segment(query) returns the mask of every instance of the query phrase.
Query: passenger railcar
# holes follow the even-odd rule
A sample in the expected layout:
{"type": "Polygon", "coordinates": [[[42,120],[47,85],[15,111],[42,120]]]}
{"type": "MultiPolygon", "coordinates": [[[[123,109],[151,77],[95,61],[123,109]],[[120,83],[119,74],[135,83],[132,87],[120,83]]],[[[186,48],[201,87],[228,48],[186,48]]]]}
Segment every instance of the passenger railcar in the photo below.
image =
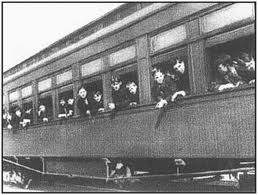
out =
{"type": "Polygon", "coordinates": [[[8,157],[12,156],[37,158],[43,161],[42,170],[48,173],[56,173],[95,176],[102,176],[106,174],[106,170],[103,158],[108,158],[112,160],[122,159],[129,160],[136,169],[157,172],[172,172],[176,170],[173,166],[174,159],[181,158],[186,161],[185,171],[189,172],[202,170],[230,168],[238,167],[241,161],[254,160],[255,156],[255,84],[246,85],[222,92],[208,92],[209,83],[214,80],[214,57],[221,51],[228,53],[244,50],[255,54],[255,3],[185,3],[127,3],[56,42],[3,74],[3,89],[4,105],[7,110],[11,110],[15,106],[25,107],[30,104],[33,109],[33,117],[32,124],[26,129],[22,129],[15,132],[6,128],[3,129],[3,156],[8,157]],[[153,82],[151,72],[154,66],[168,62],[177,57],[184,57],[188,69],[189,85],[190,93],[176,104],[171,104],[160,120],[160,124],[156,129],[155,126],[161,111],[155,108],[155,104],[151,94],[151,89],[153,82]],[[74,107],[74,116],[66,120],[58,118],[59,100],[61,96],[76,97],[80,85],[91,86],[102,90],[104,97],[104,106],[106,111],[91,118],[83,118],[78,115],[78,107],[74,107]],[[110,118],[108,103],[112,102],[111,77],[114,73],[126,78],[134,78],[139,87],[139,105],[133,108],[118,111],[114,118],[110,118]],[[50,117],[48,123],[40,123],[38,117],[38,106],[43,102],[47,105],[50,117]]]}

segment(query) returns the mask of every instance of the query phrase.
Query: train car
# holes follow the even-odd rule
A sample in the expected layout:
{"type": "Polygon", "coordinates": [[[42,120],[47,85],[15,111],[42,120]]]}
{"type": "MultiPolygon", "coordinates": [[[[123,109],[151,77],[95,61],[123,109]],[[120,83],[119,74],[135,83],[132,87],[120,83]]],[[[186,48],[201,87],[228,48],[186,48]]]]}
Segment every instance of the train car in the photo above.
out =
{"type": "Polygon", "coordinates": [[[184,161],[179,172],[194,172],[210,170],[217,170],[240,167],[242,163],[255,162],[255,80],[245,82],[224,90],[209,90],[210,83],[219,79],[215,63],[217,57],[223,53],[235,57],[241,52],[250,55],[255,65],[255,3],[214,2],[200,3],[195,2],[157,3],[147,3],[136,2],[125,4],[63,38],[18,65],[3,73],[3,93],[4,109],[14,113],[17,106],[24,110],[30,108],[32,117],[29,125],[24,128],[10,129],[3,127],[3,158],[10,159],[16,157],[16,163],[29,165],[28,161],[33,161],[31,166],[45,173],[63,174],[96,177],[104,177],[109,176],[112,162],[125,161],[137,170],[145,171],[151,174],[174,173],[178,171],[177,162],[184,161]],[[187,73],[185,86],[186,96],[169,105],[164,109],[157,108],[152,89],[155,84],[152,73],[155,66],[170,70],[173,66],[172,62],[179,58],[183,60],[187,73]],[[112,75],[118,75],[124,82],[133,81],[138,87],[138,102],[134,106],[113,112],[109,106],[113,100],[111,84],[112,75]],[[89,116],[81,116],[77,104],[79,86],[84,86],[89,93],[97,89],[103,93],[104,112],[89,116]],[[58,102],[62,99],[75,99],[73,106],[74,115],[67,118],[58,117],[61,106],[58,102]],[[43,103],[46,109],[47,120],[42,120],[38,111],[43,103]]]}

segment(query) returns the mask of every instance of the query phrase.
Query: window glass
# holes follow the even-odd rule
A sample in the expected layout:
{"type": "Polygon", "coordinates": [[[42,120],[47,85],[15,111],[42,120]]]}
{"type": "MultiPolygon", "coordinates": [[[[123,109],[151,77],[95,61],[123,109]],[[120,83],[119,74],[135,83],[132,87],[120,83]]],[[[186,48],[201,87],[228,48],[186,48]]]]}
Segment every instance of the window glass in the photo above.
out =
{"type": "Polygon", "coordinates": [[[56,76],[56,83],[59,84],[63,83],[64,82],[68,81],[72,79],[72,70],[68,70],[70,71],[67,71],[63,73],[56,76]]]}
{"type": "Polygon", "coordinates": [[[30,96],[32,93],[32,86],[31,85],[26,87],[25,87],[21,89],[21,92],[22,98],[30,96]]]}
{"type": "Polygon", "coordinates": [[[19,95],[18,91],[13,91],[15,92],[11,92],[9,95],[9,101],[12,102],[18,100],[19,96],[19,95]]]}
{"type": "Polygon", "coordinates": [[[97,72],[101,71],[103,68],[103,63],[102,59],[99,59],[92,61],[81,66],[81,72],[82,76],[85,76],[90,75],[97,72]]]}
{"type": "Polygon", "coordinates": [[[152,37],[151,36],[150,42],[151,40],[151,52],[155,52],[166,47],[176,44],[186,39],[186,32],[185,25],[181,25],[181,26],[176,27],[167,31],[163,32],[152,37]]]}
{"type": "Polygon", "coordinates": [[[44,91],[50,88],[51,88],[51,78],[48,78],[48,79],[38,82],[38,90],[39,92],[44,91]]]}
{"type": "Polygon", "coordinates": [[[202,31],[206,33],[225,26],[235,22],[237,22],[253,16],[254,16],[254,3],[237,3],[217,11],[205,16],[201,19],[202,23],[202,31]]]}
{"type": "Polygon", "coordinates": [[[252,84],[255,80],[255,60],[256,62],[255,53],[255,36],[246,36],[248,37],[243,37],[236,40],[231,41],[208,48],[207,50],[209,57],[211,68],[212,82],[209,90],[213,91],[214,90],[222,91],[228,89],[232,89],[242,85],[252,84]]]}
{"type": "Polygon", "coordinates": [[[132,59],[136,57],[136,50],[135,46],[131,46],[126,48],[125,48],[111,54],[110,54],[109,58],[110,62],[110,66],[113,66],[119,63],[124,62],[128,60],[132,59]]]}

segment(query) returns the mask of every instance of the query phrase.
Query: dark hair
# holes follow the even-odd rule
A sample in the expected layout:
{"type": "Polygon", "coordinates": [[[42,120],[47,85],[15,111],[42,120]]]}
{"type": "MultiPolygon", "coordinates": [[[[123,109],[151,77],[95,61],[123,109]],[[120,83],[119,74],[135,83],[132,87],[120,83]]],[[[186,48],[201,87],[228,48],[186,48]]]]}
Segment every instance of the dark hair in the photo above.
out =
{"type": "Polygon", "coordinates": [[[84,91],[87,91],[85,87],[82,85],[78,88],[77,95],[82,88],[86,90],[84,91]]]}
{"type": "Polygon", "coordinates": [[[218,67],[221,63],[222,64],[228,63],[231,64],[232,60],[230,55],[226,54],[221,54],[223,55],[218,56],[216,60],[215,59],[215,64],[218,69],[218,67]]]}

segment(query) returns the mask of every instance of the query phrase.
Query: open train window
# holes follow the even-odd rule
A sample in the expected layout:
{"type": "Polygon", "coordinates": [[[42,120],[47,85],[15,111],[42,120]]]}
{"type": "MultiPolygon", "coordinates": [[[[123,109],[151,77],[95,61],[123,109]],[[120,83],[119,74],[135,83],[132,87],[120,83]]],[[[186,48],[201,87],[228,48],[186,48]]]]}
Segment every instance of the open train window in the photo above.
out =
{"type": "MultiPolygon", "coordinates": [[[[171,85],[168,89],[163,89],[166,91],[162,92],[162,93],[168,93],[165,96],[173,95],[175,92],[180,91],[185,91],[186,95],[190,93],[189,75],[188,66],[187,51],[184,47],[180,49],[176,50],[163,54],[156,56],[155,55],[152,59],[152,96],[154,101],[158,101],[158,97],[161,96],[157,94],[158,92],[154,89],[158,86],[164,85],[163,84],[163,82],[166,86],[171,85]],[[164,78],[165,79],[160,79],[160,78],[164,78]]],[[[159,90],[160,94],[161,92],[160,90],[159,90]]]]}
{"type": "Polygon", "coordinates": [[[43,93],[45,94],[41,94],[39,98],[39,102],[38,115],[39,122],[48,122],[48,121],[53,119],[53,106],[52,97],[51,93],[43,93]]]}
{"type": "Polygon", "coordinates": [[[19,107],[18,102],[12,102],[9,106],[9,112],[11,115],[15,114],[15,109],[19,107]]]}
{"type": "Polygon", "coordinates": [[[211,77],[211,82],[217,86],[221,86],[219,91],[229,88],[234,88],[241,85],[251,84],[255,79],[255,63],[256,59],[255,54],[255,38],[253,34],[252,36],[248,36],[239,38],[234,40],[212,46],[207,49],[211,70],[210,69],[211,77]]]}
{"type": "Polygon", "coordinates": [[[58,101],[59,107],[58,105],[59,111],[59,115],[57,116],[61,116],[59,118],[65,115],[65,117],[70,117],[74,115],[74,102],[73,89],[73,85],[69,85],[60,89],[58,93],[58,101]]]}
{"type": "Polygon", "coordinates": [[[28,99],[24,99],[22,102],[22,112],[23,118],[30,121],[30,122],[28,123],[33,124],[33,103],[31,99],[32,98],[26,98],[28,99]]]}
{"type": "Polygon", "coordinates": [[[85,90],[86,88],[87,94],[87,96],[86,97],[89,104],[89,107],[88,107],[91,114],[91,115],[95,115],[99,113],[104,112],[104,108],[103,97],[104,96],[103,91],[103,85],[102,81],[101,76],[97,76],[89,78],[88,78],[83,81],[83,86],[85,90]]]}
{"type": "Polygon", "coordinates": [[[120,104],[119,109],[123,109],[130,108],[139,104],[139,87],[137,70],[137,66],[134,64],[132,64],[119,69],[114,70],[112,73],[113,77],[112,82],[113,85],[115,82],[114,78],[118,78],[118,81],[121,81],[121,87],[120,85],[121,90],[117,92],[116,91],[113,86],[112,93],[112,97],[115,104],[117,103],[120,104]],[[119,97],[116,96],[121,96],[119,97]]]}

